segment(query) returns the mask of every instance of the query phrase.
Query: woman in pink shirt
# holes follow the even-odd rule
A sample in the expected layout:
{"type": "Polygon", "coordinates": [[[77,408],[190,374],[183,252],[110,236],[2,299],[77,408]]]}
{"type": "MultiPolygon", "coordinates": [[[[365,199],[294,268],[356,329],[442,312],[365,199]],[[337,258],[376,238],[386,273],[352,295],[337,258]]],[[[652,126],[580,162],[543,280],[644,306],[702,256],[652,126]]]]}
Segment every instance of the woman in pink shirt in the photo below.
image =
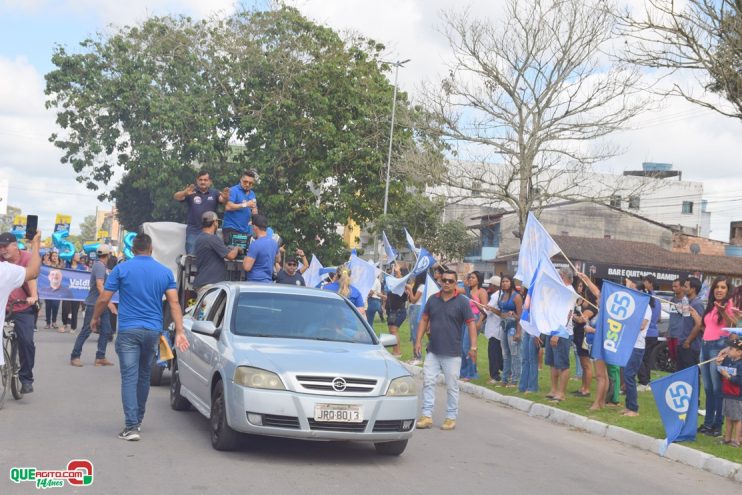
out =
{"type": "MultiPolygon", "coordinates": [[[[726,276],[722,276],[715,279],[709,291],[709,299],[703,317],[704,328],[701,355],[701,362],[715,358],[726,345],[726,339],[730,333],[723,331],[723,327],[734,327],[737,321],[731,296],[734,290],[726,276]]],[[[701,371],[706,397],[706,413],[703,425],[697,430],[710,436],[720,436],[723,421],[722,410],[723,397],[721,387],[721,377],[717,369],[716,362],[712,362],[701,365],[701,371]]]]}

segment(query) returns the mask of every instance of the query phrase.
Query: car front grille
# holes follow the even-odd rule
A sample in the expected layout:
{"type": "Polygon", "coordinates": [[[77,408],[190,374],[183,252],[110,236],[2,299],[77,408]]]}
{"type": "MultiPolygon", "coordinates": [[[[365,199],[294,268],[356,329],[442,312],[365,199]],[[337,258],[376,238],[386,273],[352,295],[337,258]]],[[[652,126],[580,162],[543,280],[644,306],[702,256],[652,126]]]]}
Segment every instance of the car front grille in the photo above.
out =
{"type": "Polygon", "coordinates": [[[368,421],[364,421],[360,423],[327,422],[319,422],[309,417],[308,421],[311,430],[333,431],[344,432],[351,432],[362,433],[365,431],[368,421]]]}
{"type": "Polygon", "coordinates": [[[262,422],[263,426],[272,427],[283,428],[296,429],[300,429],[300,425],[298,417],[275,415],[270,415],[266,414],[262,416],[262,422]]]}
{"type": "Polygon", "coordinates": [[[351,377],[323,376],[297,375],[296,378],[300,386],[306,390],[322,392],[327,392],[335,394],[369,394],[373,392],[377,385],[378,381],[374,379],[351,377]],[[334,382],[339,378],[345,381],[345,389],[339,390],[333,386],[334,382]]]}
{"type": "Polygon", "coordinates": [[[409,427],[405,429],[403,426],[403,420],[377,420],[374,425],[373,430],[375,432],[401,432],[410,431],[414,423],[414,419],[409,420],[409,427]]]}

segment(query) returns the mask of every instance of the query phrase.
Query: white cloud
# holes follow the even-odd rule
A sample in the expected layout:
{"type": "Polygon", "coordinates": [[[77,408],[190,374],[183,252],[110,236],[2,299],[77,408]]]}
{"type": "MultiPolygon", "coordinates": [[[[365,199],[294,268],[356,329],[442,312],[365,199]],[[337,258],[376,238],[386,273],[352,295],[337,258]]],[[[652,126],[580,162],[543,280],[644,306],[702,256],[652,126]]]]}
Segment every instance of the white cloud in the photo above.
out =
{"type": "Polygon", "coordinates": [[[60,153],[47,139],[55,129],[54,114],[44,109],[43,76],[23,59],[12,60],[0,57],[0,178],[9,180],[9,191],[8,204],[21,208],[24,214],[39,214],[40,228],[47,233],[52,232],[55,214],[60,213],[73,215],[73,233],[78,230],[78,226],[85,216],[94,214],[98,203],[95,194],[76,182],[71,166],[60,164],[60,153]]]}

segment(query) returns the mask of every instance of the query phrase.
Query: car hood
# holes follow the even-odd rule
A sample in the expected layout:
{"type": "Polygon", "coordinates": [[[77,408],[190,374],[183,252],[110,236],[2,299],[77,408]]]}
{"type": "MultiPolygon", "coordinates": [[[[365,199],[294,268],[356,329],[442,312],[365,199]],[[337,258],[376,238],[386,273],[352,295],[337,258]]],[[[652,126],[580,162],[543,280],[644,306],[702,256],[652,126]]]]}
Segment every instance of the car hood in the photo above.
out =
{"type": "Polygon", "coordinates": [[[368,345],[291,339],[245,338],[245,340],[234,342],[235,360],[236,365],[248,365],[283,374],[336,374],[375,377],[379,379],[392,378],[408,374],[406,370],[384,349],[377,345],[368,345]]]}

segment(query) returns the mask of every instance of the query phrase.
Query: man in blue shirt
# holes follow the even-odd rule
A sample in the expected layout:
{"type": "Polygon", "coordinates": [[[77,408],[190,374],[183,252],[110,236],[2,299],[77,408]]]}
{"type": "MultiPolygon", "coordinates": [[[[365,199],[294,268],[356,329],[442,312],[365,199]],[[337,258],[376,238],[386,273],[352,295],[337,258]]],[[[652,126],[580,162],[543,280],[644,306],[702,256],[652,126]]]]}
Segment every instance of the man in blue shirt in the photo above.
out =
{"type": "Polygon", "coordinates": [[[251,190],[255,183],[255,173],[251,171],[246,171],[242,173],[239,184],[229,188],[229,193],[225,207],[224,219],[222,232],[224,239],[226,245],[233,245],[232,238],[233,234],[243,234],[248,236],[253,233],[250,224],[253,215],[258,215],[257,203],[255,193],[251,190]]]}
{"type": "Polygon", "coordinates": [[[125,426],[118,438],[131,441],[140,439],[140,428],[144,415],[149,389],[151,369],[160,335],[163,329],[162,296],[166,296],[175,328],[175,345],[182,353],[190,347],[184,333],[182,313],[179,304],[174,277],[170,270],[152,258],[152,240],[148,234],[138,234],[133,241],[134,258],[116,266],[106,280],[103,291],[97,301],[90,326],[96,331],[100,326],[100,318],[115,292],[119,292],[119,313],[118,317],[119,331],[115,346],[120,364],[122,401],[125,418],[125,426]]]}
{"type": "Polygon", "coordinates": [[[247,253],[243,261],[243,267],[247,274],[246,281],[259,282],[273,282],[273,274],[276,263],[280,261],[279,254],[279,247],[277,242],[267,235],[267,220],[265,216],[257,214],[253,218],[253,225],[255,238],[250,245],[247,253]]]}
{"type": "Polygon", "coordinates": [[[196,185],[190,184],[183,190],[174,193],[174,199],[180,202],[185,202],[188,207],[188,212],[185,249],[187,254],[195,254],[195,240],[201,231],[201,219],[203,214],[208,211],[216,213],[218,209],[218,203],[224,203],[227,199],[227,195],[218,191],[211,187],[212,183],[208,171],[203,170],[198,173],[196,180],[196,185]]]}

